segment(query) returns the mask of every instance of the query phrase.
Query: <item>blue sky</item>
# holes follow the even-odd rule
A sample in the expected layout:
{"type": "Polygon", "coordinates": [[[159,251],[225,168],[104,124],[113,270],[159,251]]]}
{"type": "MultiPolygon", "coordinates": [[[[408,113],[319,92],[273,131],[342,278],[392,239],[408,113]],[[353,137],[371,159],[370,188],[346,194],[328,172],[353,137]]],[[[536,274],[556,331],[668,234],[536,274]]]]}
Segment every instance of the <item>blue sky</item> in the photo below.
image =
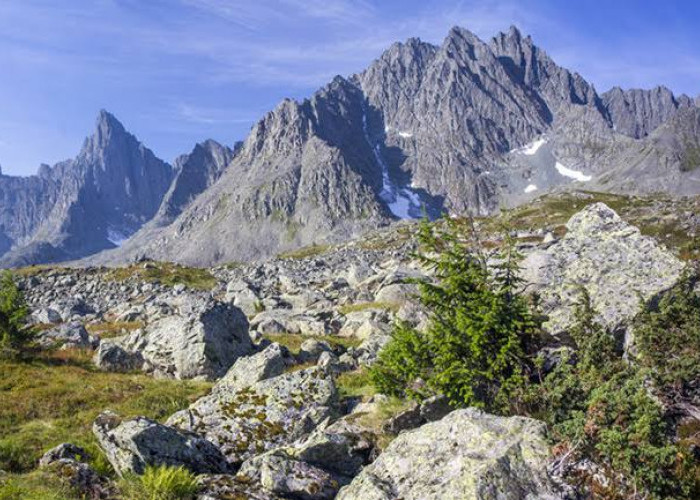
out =
{"type": "Polygon", "coordinates": [[[252,124],[284,97],[304,98],[337,74],[348,75],[363,69],[393,42],[415,36],[439,44],[451,26],[462,25],[486,39],[515,23],[561,64],[579,72],[602,92],[615,84],[625,87],[649,87],[660,84],[694,96],[700,94],[700,40],[697,23],[700,18],[700,3],[692,0],[674,2],[523,0],[517,1],[309,0],[0,0],[0,163],[5,173],[28,175],[35,172],[41,162],[50,163],[75,156],[101,108],[109,110],[159,156],[169,161],[208,137],[229,144],[245,137],[252,124]]]}

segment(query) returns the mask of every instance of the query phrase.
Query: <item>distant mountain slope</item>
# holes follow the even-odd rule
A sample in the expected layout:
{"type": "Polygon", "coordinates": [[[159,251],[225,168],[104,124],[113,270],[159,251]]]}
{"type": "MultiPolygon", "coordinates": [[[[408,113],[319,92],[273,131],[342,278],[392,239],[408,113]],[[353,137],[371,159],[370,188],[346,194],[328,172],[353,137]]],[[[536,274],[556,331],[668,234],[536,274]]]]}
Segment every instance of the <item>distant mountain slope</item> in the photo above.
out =
{"type": "MultiPolygon", "coordinates": [[[[157,213],[152,222],[158,226],[166,225],[173,221],[196,197],[212,185],[223,173],[235,155],[235,151],[212,140],[208,140],[200,144],[197,144],[191,153],[181,156],[175,161],[174,170],[175,174],[172,182],[162,201],[157,213]]],[[[240,148],[240,144],[236,147],[240,148]]]]}
{"type": "Polygon", "coordinates": [[[157,158],[132,135],[109,113],[102,111],[98,116],[95,133],[85,141],[80,153],[75,159],[59,163],[53,167],[42,167],[39,175],[26,178],[0,177],[0,199],[2,203],[4,242],[14,247],[2,258],[2,266],[24,265],[79,258],[118,245],[154,216],[172,179],[172,167],[157,158]]]}
{"type": "Polygon", "coordinates": [[[284,101],[255,126],[242,148],[220,179],[197,199],[169,226],[137,236],[120,250],[98,257],[95,262],[118,262],[142,256],[200,264],[259,258],[302,245],[335,241],[398,218],[421,216],[423,207],[430,213],[489,213],[504,205],[516,205],[546,191],[586,185],[596,189],[682,192],[700,190],[686,166],[699,136],[693,126],[694,103],[684,96],[677,98],[664,89],[625,92],[614,89],[602,97],[583,77],[560,66],[514,27],[486,43],[464,28],[453,28],[439,47],[416,39],[394,44],[364,71],[347,79],[339,77],[304,102],[284,101]],[[685,160],[672,150],[687,142],[685,160]]]}
{"type": "Polygon", "coordinates": [[[504,206],[518,205],[548,191],[586,188],[604,191],[683,194],[700,193],[700,110],[696,100],[661,87],[649,90],[611,90],[601,95],[580,75],[560,66],[530,38],[514,27],[486,42],[464,28],[454,27],[439,46],[413,39],[392,45],[362,73],[345,78],[339,76],[308,99],[298,102],[286,99],[259,121],[235,151],[208,140],[169,167],[154,156],[103,112],[97,131],[78,158],[45,170],[34,178],[0,181],[0,251],[14,245],[4,264],[73,259],[107,249],[84,262],[114,264],[144,257],[201,265],[262,258],[302,246],[340,241],[401,218],[455,214],[488,214],[504,206]],[[108,241],[116,235],[134,235],[117,248],[108,241]],[[16,194],[2,183],[23,185],[16,194]]]}
{"type": "Polygon", "coordinates": [[[615,87],[602,95],[603,100],[611,118],[615,130],[634,138],[642,138],[647,136],[660,125],[675,115],[679,109],[694,107],[694,101],[686,95],[675,97],[668,88],[660,86],[650,90],[635,89],[625,90],[615,87]]]}

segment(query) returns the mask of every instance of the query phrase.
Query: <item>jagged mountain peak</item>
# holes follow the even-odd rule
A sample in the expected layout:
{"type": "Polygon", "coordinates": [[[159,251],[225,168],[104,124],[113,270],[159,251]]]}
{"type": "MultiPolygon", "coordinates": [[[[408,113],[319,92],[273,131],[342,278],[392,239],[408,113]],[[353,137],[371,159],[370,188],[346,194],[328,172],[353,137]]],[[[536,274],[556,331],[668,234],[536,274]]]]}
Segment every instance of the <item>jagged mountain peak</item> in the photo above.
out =
{"type": "Polygon", "coordinates": [[[91,136],[86,137],[79,157],[90,159],[100,159],[104,160],[105,155],[115,151],[120,151],[126,148],[140,147],[141,145],[137,138],[126,130],[124,126],[114,115],[103,109],[98,114],[95,124],[95,129],[91,136]]]}
{"type": "Polygon", "coordinates": [[[618,86],[612,88],[601,96],[616,130],[635,139],[639,139],[647,136],[660,125],[667,121],[677,113],[679,109],[695,106],[691,98],[683,94],[676,96],[670,89],[663,85],[659,85],[649,89],[642,89],[636,88],[624,89],[618,86]]]}
{"type": "Polygon", "coordinates": [[[114,129],[120,131],[125,131],[123,124],[111,113],[105,109],[100,109],[96,121],[96,125],[98,129],[104,128],[109,129],[114,129]]]}
{"type": "Polygon", "coordinates": [[[444,43],[455,40],[465,41],[474,44],[483,42],[477,35],[468,29],[457,25],[455,25],[449,30],[444,43]]]}

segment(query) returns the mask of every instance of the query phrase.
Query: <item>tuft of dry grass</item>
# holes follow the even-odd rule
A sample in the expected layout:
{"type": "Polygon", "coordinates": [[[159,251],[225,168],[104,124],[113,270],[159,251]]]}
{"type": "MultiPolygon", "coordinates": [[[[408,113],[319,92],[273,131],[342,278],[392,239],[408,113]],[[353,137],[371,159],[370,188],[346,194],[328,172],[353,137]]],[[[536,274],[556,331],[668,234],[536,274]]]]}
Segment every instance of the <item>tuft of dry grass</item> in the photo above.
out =
{"type": "Polygon", "coordinates": [[[167,262],[148,262],[143,264],[135,264],[130,266],[113,269],[106,274],[106,278],[115,281],[126,281],[132,279],[153,282],[158,282],[167,286],[174,286],[180,284],[193,289],[204,290],[211,290],[217,285],[217,279],[206,269],[182,266],[178,264],[167,262]]]}
{"type": "Polygon", "coordinates": [[[265,334],[264,338],[284,346],[293,354],[299,354],[302,343],[309,339],[313,339],[326,342],[332,346],[339,346],[345,348],[356,347],[360,345],[362,341],[356,338],[340,337],[332,335],[322,336],[312,336],[299,334],[279,333],[274,334],[265,334]]]}
{"type": "Polygon", "coordinates": [[[144,327],[144,323],[140,321],[132,321],[130,322],[104,322],[87,324],[86,327],[89,333],[99,336],[102,339],[112,338],[127,334],[133,331],[144,327]]]}
{"type": "Polygon", "coordinates": [[[386,310],[396,312],[400,309],[400,304],[387,302],[360,302],[358,303],[350,304],[339,307],[338,310],[339,313],[345,315],[355,312],[359,312],[367,310],[376,309],[386,310]]]}
{"type": "Polygon", "coordinates": [[[330,248],[330,245],[312,245],[298,249],[281,253],[276,257],[280,259],[285,259],[300,260],[320,255],[327,252],[330,248]]]}

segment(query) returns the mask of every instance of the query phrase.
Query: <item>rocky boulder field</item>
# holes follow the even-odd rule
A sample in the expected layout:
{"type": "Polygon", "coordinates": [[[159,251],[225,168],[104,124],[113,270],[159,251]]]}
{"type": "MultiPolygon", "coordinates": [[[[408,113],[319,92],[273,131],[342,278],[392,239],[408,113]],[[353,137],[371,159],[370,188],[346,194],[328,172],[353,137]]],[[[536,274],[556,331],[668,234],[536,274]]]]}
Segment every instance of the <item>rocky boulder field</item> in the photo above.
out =
{"type": "MultiPolygon", "coordinates": [[[[418,404],[377,394],[368,382],[367,371],[391,337],[392,326],[398,319],[421,329],[429,318],[416,299],[415,279],[432,279],[414,258],[416,223],[404,222],[336,247],[314,246],[258,263],[235,263],[210,269],[194,269],[144,260],[125,268],[26,268],[16,274],[30,307],[37,349],[67,358],[79,351],[85,375],[131,377],[167,384],[201,384],[179,404],[149,416],[117,411],[107,403],[92,422],[92,432],[102,458],[99,467],[77,443],[44,442],[45,457],[35,466],[65,478],[87,498],[119,498],[115,482],[154,465],[183,466],[197,475],[199,499],[321,499],[366,500],[576,498],[575,488],[563,482],[556,469],[544,422],[522,417],[499,417],[474,409],[453,409],[440,396],[418,404]]],[[[515,223],[525,289],[538,292],[553,348],[566,344],[577,290],[585,287],[602,323],[613,331],[624,349],[634,349],[634,330],[629,326],[644,302],[658,296],[679,282],[700,223],[697,199],[675,201],[577,193],[546,198],[511,213],[515,223]]],[[[493,218],[476,220],[487,248],[498,244],[493,218]]]]}

